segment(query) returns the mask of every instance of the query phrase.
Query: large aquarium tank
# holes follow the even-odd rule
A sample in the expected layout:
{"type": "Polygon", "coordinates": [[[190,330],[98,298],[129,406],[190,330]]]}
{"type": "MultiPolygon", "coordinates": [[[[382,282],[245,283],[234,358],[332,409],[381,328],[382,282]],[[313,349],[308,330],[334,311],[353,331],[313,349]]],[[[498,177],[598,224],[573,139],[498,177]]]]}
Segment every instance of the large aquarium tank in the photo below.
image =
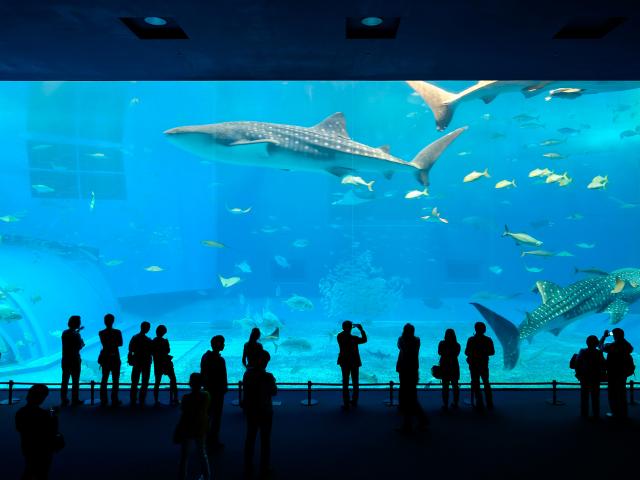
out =
{"type": "MultiPolygon", "coordinates": [[[[242,378],[241,352],[250,330],[257,326],[272,357],[270,368],[281,382],[339,382],[336,336],[344,319],[363,324],[370,341],[361,347],[363,383],[396,381],[397,338],[408,321],[421,339],[421,382],[432,381],[430,367],[438,362],[437,346],[447,328],[454,328],[463,349],[476,321],[486,321],[497,348],[491,363],[495,382],[574,381],[568,362],[590,334],[600,335],[615,324],[637,348],[640,342],[640,210],[640,82],[311,82],[6,82],[0,84],[2,158],[0,162],[0,374],[2,380],[59,382],[60,336],[70,314],[82,315],[84,340],[82,381],[98,379],[99,332],[105,312],[113,313],[126,339],[121,355],[142,321],[166,325],[179,382],[197,369],[213,335],[223,334],[230,382],[242,378]]],[[[469,380],[462,354],[462,381],[469,380]]],[[[123,360],[123,382],[129,368],[123,360]]]]}

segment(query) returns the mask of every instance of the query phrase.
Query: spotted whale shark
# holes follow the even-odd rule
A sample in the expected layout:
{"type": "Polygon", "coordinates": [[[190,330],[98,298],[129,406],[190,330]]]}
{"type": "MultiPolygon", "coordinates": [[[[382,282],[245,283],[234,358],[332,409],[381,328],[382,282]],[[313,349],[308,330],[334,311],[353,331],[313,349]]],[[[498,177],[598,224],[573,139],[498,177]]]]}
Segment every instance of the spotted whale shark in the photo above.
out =
{"type": "Polygon", "coordinates": [[[478,303],[470,303],[478,310],[494,331],[503,348],[504,367],[510,371],[516,366],[519,356],[519,347],[522,340],[530,340],[541,331],[547,331],[557,336],[567,326],[583,316],[595,313],[609,313],[612,325],[620,322],[629,310],[629,306],[640,298],[640,269],[632,268],[623,268],[607,274],[590,277],[571,284],[563,288],[552,282],[539,280],[535,285],[543,303],[527,315],[518,327],[505,318],[478,303]]]}
{"type": "Polygon", "coordinates": [[[325,171],[339,177],[357,172],[378,172],[389,178],[396,172],[412,172],[423,186],[429,186],[429,173],[433,165],[443,152],[467,127],[460,128],[438,139],[424,148],[410,161],[405,161],[390,154],[388,146],[375,148],[352,140],[348,134],[344,115],[338,112],[312,127],[249,121],[227,122],[204,125],[184,126],[173,128],[164,132],[174,144],[192,153],[209,160],[235,164],[301,171],[325,171]]]}
{"type": "Polygon", "coordinates": [[[446,129],[451,121],[456,107],[467,101],[480,99],[486,104],[491,103],[499,94],[514,92],[521,92],[527,99],[546,91],[548,100],[555,97],[561,98],[574,99],[583,95],[635,89],[640,88],[640,81],[561,81],[522,80],[510,81],[486,80],[481,81],[458,93],[450,92],[428,82],[420,81],[407,81],[408,85],[421,97],[432,111],[435,118],[436,128],[441,131],[446,129]]]}

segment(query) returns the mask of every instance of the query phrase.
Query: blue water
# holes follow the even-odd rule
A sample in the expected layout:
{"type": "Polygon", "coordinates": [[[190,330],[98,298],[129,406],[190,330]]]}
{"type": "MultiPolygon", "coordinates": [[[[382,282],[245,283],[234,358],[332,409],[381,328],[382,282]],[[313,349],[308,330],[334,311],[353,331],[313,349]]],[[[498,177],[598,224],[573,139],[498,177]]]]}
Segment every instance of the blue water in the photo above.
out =
{"type": "MultiPolygon", "coordinates": [[[[469,126],[432,168],[429,198],[404,199],[406,192],[420,188],[412,175],[397,174],[391,181],[379,174],[363,173],[365,180],[374,180],[374,199],[355,206],[333,205],[347,192],[357,189],[328,174],[246,167],[206,161],[169,143],[162,132],[176,126],[246,120],[313,126],[334,112],[344,112],[351,138],[370,146],[390,145],[392,155],[409,161],[426,145],[444,135],[436,131],[432,113],[404,82],[96,82],[0,83],[2,158],[0,165],[0,282],[4,295],[0,307],[20,313],[20,320],[0,320],[0,375],[3,379],[59,381],[59,335],[71,313],[83,315],[85,342],[83,380],[97,379],[97,335],[104,312],[113,311],[127,338],[134,334],[142,320],[167,325],[179,381],[196,369],[212,335],[222,333],[227,339],[226,357],[231,381],[241,378],[240,354],[250,327],[257,322],[267,334],[280,325],[279,347],[265,343],[273,358],[271,368],[279,381],[338,381],[336,333],[344,317],[364,324],[371,341],[362,348],[364,382],[395,379],[396,340],[405,322],[413,322],[422,341],[422,381],[430,380],[429,367],[438,360],[434,351],[447,326],[454,327],[462,344],[480,317],[467,302],[477,300],[518,324],[540,301],[531,291],[535,281],[543,279],[566,285],[585,277],[574,272],[574,267],[608,270],[640,266],[639,136],[620,137],[640,124],[640,88],[567,100],[504,94],[488,105],[478,100],[460,105],[447,131],[469,126]],[[544,241],[544,250],[570,252],[570,257],[520,257],[520,248],[502,235],[504,225],[544,241]],[[528,171],[545,167],[572,177],[565,188],[528,178],[528,171]],[[312,301],[312,310],[294,311],[284,302],[295,294],[312,301]],[[597,175],[609,175],[606,190],[588,190],[585,186],[597,175]],[[463,184],[464,175],[487,168],[491,177],[463,184]],[[436,206],[449,224],[421,221],[436,206]],[[517,188],[498,190],[493,187],[500,180],[516,179],[517,188]],[[240,283],[224,289],[218,277],[240,277],[240,283]],[[536,118],[528,123],[513,119],[522,113],[536,118]],[[223,243],[223,248],[204,246],[204,239],[223,243]],[[540,143],[553,138],[563,142],[546,148],[540,143]],[[236,265],[245,261],[252,273],[242,272],[236,265]],[[566,126],[578,130],[571,135],[557,132],[566,126]],[[544,158],[542,153],[557,153],[566,158],[544,158]],[[288,267],[280,266],[275,256],[286,258],[288,267]],[[250,208],[250,212],[234,214],[229,210],[250,208]],[[524,266],[544,269],[535,274],[524,266]]],[[[503,370],[501,349],[492,361],[495,381],[572,380],[568,361],[587,336],[607,328],[608,314],[596,314],[577,320],[557,337],[543,332],[522,346],[521,361],[513,371],[503,370]]],[[[640,344],[639,315],[632,310],[621,323],[632,343],[640,344]]],[[[437,82],[440,87],[457,92],[473,82],[437,82]]]]}

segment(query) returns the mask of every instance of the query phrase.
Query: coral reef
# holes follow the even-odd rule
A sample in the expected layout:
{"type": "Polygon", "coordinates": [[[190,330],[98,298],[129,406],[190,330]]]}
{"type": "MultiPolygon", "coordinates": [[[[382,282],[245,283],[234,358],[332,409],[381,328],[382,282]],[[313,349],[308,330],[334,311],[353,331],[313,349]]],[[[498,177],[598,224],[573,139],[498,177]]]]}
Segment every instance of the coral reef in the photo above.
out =
{"type": "Polygon", "coordinates": [[[366,251],[335,265],[319,283],[319,288],[322,298],[322,302],[330,318],[350,318],[359,321],[373,320],[394,308],[402,299],[403,282],[399,277],[384,278],[382,270],[373,266],[371,251],[366,251]]]}

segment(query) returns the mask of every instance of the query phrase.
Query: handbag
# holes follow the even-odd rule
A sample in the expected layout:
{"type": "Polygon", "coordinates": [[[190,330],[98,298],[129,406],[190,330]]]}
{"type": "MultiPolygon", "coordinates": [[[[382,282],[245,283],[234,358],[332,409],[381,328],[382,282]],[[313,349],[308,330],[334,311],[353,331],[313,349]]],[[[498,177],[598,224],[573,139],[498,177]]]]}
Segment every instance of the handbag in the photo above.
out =
{"type": "Polygon", "coordinates": [[[442,369],[440,365],[433,365],[431,368],[431,372],[433,377],[440,380],[442,379],[442,369]]]}

